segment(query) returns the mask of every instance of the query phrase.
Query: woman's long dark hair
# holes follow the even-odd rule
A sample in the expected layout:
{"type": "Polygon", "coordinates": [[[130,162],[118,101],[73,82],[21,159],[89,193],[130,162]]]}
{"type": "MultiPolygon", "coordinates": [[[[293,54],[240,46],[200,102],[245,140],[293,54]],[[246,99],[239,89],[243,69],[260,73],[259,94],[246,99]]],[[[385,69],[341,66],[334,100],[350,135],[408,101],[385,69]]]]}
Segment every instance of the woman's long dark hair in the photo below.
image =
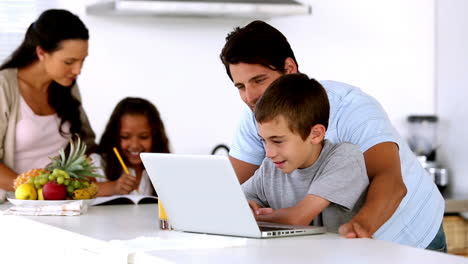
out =
{"type": "MultiPolygon", "coordinates": [[[[88,30],[79,17],[66,10],[55,9],[51,9],[43,12],[36,21],[31,24],[27,30],[23,41],[20,45],[0,67],[0,70],[11,68],[22,68],[30,65],[38,60],[36,51],[36,47],[40,47],[46,52],[51,53],[60,49],[62,41],[71,39],[88,40],[89,36],[88,30]]],[[[67,121],[71,124],[70,133],[73,134],[83,135],[81,118],[80,117],[80,108],[81,104],[79,100],[73,96],[71,90],[75,83],[67,87],[61,85],[53,80],[48,89],[49,104],[56,112],[61,121],[59,131],[62,136],[70,135],[61,128],[67,121]]]]}
{"type": "MultiPolygon", "coordinates": [[[[152,103],[145,99],[131,97],[127,97],[120,101],[114,109],[103,133],[99,144],[96,151],[101,155],[103,161],[104,171],[108,180],[115,180],[119,178],[123,171],[121,166],[113,151],[113,147],[117,147],[121,153],[120,144],[120,138],[121,120],[124,115],[141,115],[147,117],[151,130],[152,141],[151,152],[160,153],[170,153],[169,142],[164,126],[157,109],[152,103]]],[[[128,163],[124,155],[122,158],[128,163]]]]}

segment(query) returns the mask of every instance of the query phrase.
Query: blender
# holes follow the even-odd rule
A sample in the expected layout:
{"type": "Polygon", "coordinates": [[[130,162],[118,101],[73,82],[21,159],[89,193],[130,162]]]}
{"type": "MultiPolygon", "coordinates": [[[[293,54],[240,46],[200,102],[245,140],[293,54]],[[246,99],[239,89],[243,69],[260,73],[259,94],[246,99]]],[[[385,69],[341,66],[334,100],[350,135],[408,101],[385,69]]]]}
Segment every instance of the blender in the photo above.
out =
{"type": "Polygon", "coordinates": [[[448,176],[447,169],[439,166],[436,162],[436,150],[438,145],[437,140],[438,118],[436,115],[410,115],[407,119],[409,126],[409,134],[408,143],[412,151],[417,155],[418,159],[422,165],[428,172],[441,192],[448,185],[448,176]]]}

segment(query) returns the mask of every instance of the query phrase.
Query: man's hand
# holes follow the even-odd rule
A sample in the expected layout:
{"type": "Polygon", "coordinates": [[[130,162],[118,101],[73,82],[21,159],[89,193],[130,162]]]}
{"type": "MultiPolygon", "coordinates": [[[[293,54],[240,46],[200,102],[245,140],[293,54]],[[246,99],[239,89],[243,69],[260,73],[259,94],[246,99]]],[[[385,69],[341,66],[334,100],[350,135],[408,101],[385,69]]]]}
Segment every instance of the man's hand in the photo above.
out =
{"type": "Polygon", "coordinates": [[[357,222],[355,221],[351,221],[349,222],[344,224],[340,226],[339,230],[339,234],[344,237],[347,238],[372,238],[371,234],[362,226],[357,222]]]}

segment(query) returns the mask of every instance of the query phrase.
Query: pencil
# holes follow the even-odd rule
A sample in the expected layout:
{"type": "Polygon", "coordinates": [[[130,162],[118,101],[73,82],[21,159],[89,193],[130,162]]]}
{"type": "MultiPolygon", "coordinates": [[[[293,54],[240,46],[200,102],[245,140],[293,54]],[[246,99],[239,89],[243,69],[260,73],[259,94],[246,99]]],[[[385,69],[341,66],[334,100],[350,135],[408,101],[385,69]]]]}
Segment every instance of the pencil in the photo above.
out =
{"type": "MultiPolygon", "coordinates": [[[[122,167],[126,174],[130,175],[130,174],[127,167],[124,162],[119,153],[116,147],[114,147],[113,150],[117,157],[122,167]]],[[[139,189],[137,188],[135,189],[137,193],[139,193],[139,189]]]]}
{"type": "Polygon", "coordinates": [[[127,167],[121,157],[116,147],[114,147],[113,150],[117,157],[122,167],[126,174],[130,174],[127,167]]]}

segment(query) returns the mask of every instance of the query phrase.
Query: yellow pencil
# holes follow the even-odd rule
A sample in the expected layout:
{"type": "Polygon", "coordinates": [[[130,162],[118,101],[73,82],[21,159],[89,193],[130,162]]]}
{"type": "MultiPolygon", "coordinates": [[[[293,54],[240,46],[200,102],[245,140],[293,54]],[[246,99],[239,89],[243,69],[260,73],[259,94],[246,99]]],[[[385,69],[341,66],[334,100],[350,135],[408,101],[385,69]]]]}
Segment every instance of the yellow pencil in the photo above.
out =
{"type": "Polygon", "coordinates": [[[114,147],[113,150],[117,157],[120,163],[126,174],[129,174],[128,168],[126,166],[119,153],[116,147],[114,147]]]}
{"type": "MultiPolygon", "coordinates": [[[[116,147],[114,147],[113,150],[117,157],[122,167],[126,174],[130,175],[130,174],[127,167],[124,162],[119,153],[116,147]]],[[[139,193],[139,189],[137,188],[135,189],[137,193],[139,193]]]]}

